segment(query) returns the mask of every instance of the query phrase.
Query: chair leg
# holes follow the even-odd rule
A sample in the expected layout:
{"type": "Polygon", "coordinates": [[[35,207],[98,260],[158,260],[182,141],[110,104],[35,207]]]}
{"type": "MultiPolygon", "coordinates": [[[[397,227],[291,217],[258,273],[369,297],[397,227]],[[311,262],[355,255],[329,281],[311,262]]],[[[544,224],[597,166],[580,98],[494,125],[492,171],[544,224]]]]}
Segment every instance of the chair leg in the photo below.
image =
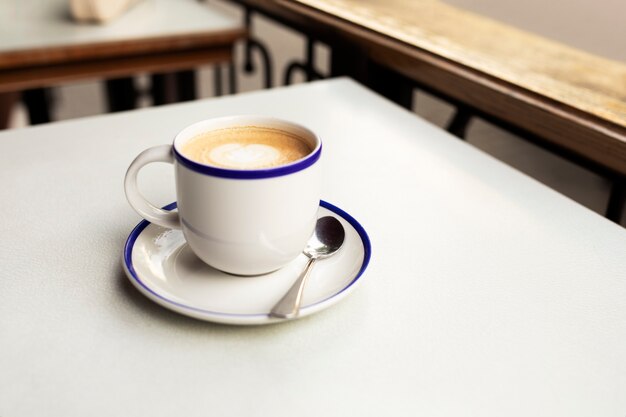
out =
{"type": "Polygon", "coordinates": [[[196,74],[194,70],[186,70],[184,71],[180,71],[175,74],[177,91],[177,95],[178,101],[191,101],[197,99],[196,86],[196,74]]]}
{"type": "Polygon", "coordinates": [[[445,130],[460,138],[465,139],[467,128],[472,119],[473,115],[467,108],[463,106],[458,106],[455,114],[445,130]]]}
{"type": "Polygon", "coordinates": [[[134,79],[129,77],[125,77],[123,78],[110,79],[105,81],[106,94],[109,112],[116,112],[130,110],[136,108],[137,92],[134,85],[134,79]]]}
{"type": "Polygon", "coordinates": [[[177,102],[178,97],[177,88],[178,81],[175,73],[161,73],[151,75],[151,87],[150,91],[153,98],[153,105],[157,106],[158,105],[169,104],[177,102]]]}
{"type": "Polygon", "coordinates": [[[222,68],[220,64],[216,64],[218,65],[214,65],[213,69],[214,77],[214,96],[222,96],[223,94],[223,87],[222,68]]]}
{"type": "Polygon", "coordinates": [[[49,98],[48,91],[43,88],[39,88],[22,91],[22,99],[27,109],[29,117],[30,123],[32,125],[47,123],[51,121],[49,105],[49,98]]]}
{"type": "Polygon", "coordinates": [[[621,220],[625,205],[626,199],[626,180],[616,180],[612,185],[607,207],[606,213],[606,217],[611,220],[619,224],[621,220]]]}
{"type": "Polygon", "coordinates": [[[20,94],[17,92],[11,92],[7,93],[0,93],[0,130],[8,128],[8,126],[12,111],[14,106],[19,99],[20,94]]]}
{"type": "Polygon", "coordinates": [[[232,61],[228,64],[229,80],[229,93],[232,94],[236,94],[237,92],[237,78],[236,67],[234,61],[232,61]]]}

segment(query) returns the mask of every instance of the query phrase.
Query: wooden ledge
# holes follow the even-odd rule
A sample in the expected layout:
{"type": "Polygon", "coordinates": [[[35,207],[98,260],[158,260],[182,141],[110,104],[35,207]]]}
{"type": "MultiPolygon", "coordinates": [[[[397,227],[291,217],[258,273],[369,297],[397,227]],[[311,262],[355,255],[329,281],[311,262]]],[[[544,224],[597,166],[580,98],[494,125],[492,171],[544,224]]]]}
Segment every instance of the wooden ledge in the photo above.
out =
{"type": "Polygon", "coordinates": [[[365,0],[289,0],[281,2],[291,6],[299,4],[325,13],[414,47],[431,53],[522,88],[550,98],[626,128],[626,65],[586,53],[449,5],[437,0],[389,0],[383,1],[365,0]]]}

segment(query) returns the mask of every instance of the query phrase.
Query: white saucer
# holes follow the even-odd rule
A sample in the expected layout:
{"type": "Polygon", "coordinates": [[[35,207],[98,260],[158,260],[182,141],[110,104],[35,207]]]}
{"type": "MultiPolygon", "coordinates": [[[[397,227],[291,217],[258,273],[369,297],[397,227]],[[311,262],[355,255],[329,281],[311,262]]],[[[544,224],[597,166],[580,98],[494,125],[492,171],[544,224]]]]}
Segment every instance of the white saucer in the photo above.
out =
{"type": "MultiPolygon", "coordinates": [[[[128,238],[124,250],[124,268],[132,284],[146,296],[160,305],[182,314],[203,320],[230,324],[251,325],[266,324],[284,320],[268,316],[270,310],[296,280],[303,269],[307,260],[306,255],[301,255],[284,268],[266,275],[251,277],[242,277],[227,274],[210,267],[196,257],[185,242],[182,232],[157,226],[145,220],[137,225],[128,238]]],[[[305,289],[300,317],[306,316],[329,307],[345,297],[354,289],[369,262],[371,250],[369,239],[363,227],[353,218],[342,210],[321,200],[318,216],[334,216],[342,223],[346,232],[344,245],[335,255],[316,263],[305,289]]],[[[176,202],[163,208],[170,211],[176,208],[176,202]]]]}

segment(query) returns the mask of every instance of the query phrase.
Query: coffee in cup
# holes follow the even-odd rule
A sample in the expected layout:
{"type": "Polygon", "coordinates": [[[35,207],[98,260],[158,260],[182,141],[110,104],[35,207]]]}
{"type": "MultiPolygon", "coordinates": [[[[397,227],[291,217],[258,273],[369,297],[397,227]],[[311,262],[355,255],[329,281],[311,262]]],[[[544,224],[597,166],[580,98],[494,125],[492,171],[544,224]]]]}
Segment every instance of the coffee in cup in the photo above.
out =
{"type": "Polygon", "coordinates": [[[240,126],[205,132],[192,138],[181,147],[182,154],[198,163],[233,169],[255,169],[270,168],[291,163],[303,158],[312,152],[310,145],[300,137],[287,131],[274,128],[258,126],[240,126]]]}

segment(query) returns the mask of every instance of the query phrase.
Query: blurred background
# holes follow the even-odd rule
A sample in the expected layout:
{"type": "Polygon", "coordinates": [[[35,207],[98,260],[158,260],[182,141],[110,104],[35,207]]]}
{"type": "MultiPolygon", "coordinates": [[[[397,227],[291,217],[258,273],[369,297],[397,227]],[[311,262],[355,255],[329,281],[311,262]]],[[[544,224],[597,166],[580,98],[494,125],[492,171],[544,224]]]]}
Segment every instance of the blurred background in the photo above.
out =
{"type": "MultiPolygon", "coordinates": [[[[449,4],[508,24],[599,56],[626,63],[626,0],[555,0],[548,2],[541,0],[447,0],[449,4]]],[[[472,145],[507,163],[578,202],[601,214],[605,212],[611,184],[610,181],[493,125],[475,117],[468,126],[466,139],[472,145]]],[[[57,121],[107,113],[106,94],[101,80],[94,79],[57,86],[49,90],[51,119],[57,121]]],[[[251,28],[253,36],[266,45],[274,62],[272,77],[275,85],[282,85],[284,68],[295,58],[304,58],[306,40],[300,33],[256,13],[251,28]]],[[[453,106],[422,91],[415,90],[412,111],[442,128],[447,126],[454,112],[453,106]]],[[[259,71],[249,74],[241,70],[244,57],[244,44],[240,41],[235,48],[236,83],[238,92],[252,91],[263,88],[263,81],[259,71]]],[[[197,67],[197,95],[199,99],[226,93],[226,88],[221,92],[216,91],[214,66],[197,67]]],[[[204,3],[244,22],[243,8],[239,5],[221,0],[211,0],[204,3]]],[[[319,41],[314,48],[316,69],[322,74],[329,74],[330,50],[319,41]]],[[[28,114],[23,104],[17,104],[10,113],[8,128],[13,129],[29,126],[28,114]]],[[[147,74],[137,74],[134,78],[139,89],[149,90],[150,78],[147,74]]],[[[152,106],[150,96],[140,96],[137,107],[152,106]]],[[[293,83],[306,82],[302,72],[294,72],[293,83]]],[[[261,67],[260,56],[256,53],[253,57],[261,67]]]]}

